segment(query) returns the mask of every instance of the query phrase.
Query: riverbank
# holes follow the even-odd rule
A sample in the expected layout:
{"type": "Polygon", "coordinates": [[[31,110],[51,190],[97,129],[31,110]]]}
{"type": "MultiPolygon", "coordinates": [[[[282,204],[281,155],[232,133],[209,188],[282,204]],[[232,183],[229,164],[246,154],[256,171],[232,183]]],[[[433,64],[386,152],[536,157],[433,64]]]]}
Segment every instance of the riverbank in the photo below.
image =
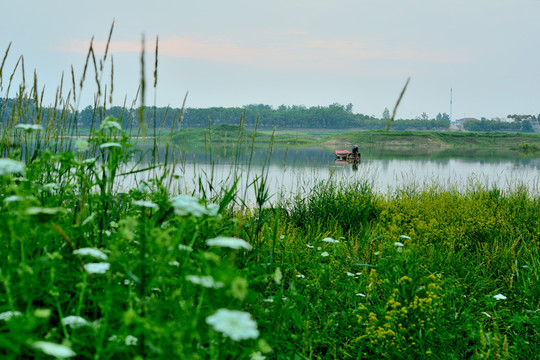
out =
{"type": "Polygon", "coordinates": [[[351,146],[355,144],[361,148],[372,147],[385,147],[390,148],[401,147],[448,148],[496,148],[516,151],[525,144],[540,146],[540,135],[536,134],[494,133],[454,132],[435,132],[383,131],[376,131],[360,132],[361,131],[338,134],[322,141],[321,145],[330,148],[351,146]]]}
{"type": "Polygon", "coordinates": [[[184,129],[177,131],[168,139],[174,144],[188,151],[199,151],[207,149],[212,144],[214,149],[229,149],[240,143],[255,149],[262,149],[270,147],[281,147],[294,148],[310,146],[319,146],[325,148],[330,152],[338,150],[349,149],[358,144],[361,154],[380,157],[391,156],[409,157],[414,156],[440,156],[444,157],[453,156],[484,156],[513,157],[526,155],[533,156],[540,153],[540,134],[534,134],[457,132],[392,131],[348,131],[340,130],[332,131],[316,129],[297,130],[291,129],[271,131],[267,130],[240,129],[232,126],[221,127],[209,129],[184,129]]]}

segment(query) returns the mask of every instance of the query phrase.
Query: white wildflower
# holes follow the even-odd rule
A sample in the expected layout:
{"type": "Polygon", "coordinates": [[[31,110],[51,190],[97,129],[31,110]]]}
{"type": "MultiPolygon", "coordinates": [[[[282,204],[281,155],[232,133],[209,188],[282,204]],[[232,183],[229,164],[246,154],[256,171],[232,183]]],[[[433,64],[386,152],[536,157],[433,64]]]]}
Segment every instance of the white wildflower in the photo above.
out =
{"type": "Polygon", "coordinates": [[[219,212],[219,205],[217,204],[209,204],[208,206],[207,204],[207,209],[206,214],[209,216],[217,216],[219,212]]]}
{"type": "Polygon", "coordinates": [[[357,293],[356,296],[362,297],[366,297],[366,295],[362,293],[357,293]]]}
{"type": "Polygon", "coordinates": [[[505,300],[508,298],[502,294],[496,294],[498,295],[494,295],[494,299],[499,300],[505,300]]]}
{"type": "Polygon", "coordinates": [[[138,339],[135,336],[131,335],[127,335],[125,338],[125,344],[128,346],[134,346],[138,343],[138,339]]]}
{"type": "Polygon", "coordinates": [[[280,238],[281,240],[285,239],[285,235],[281,235],[280,238]]]}
{"type": "Polygon", "coordinates": [[[0,176],[3,176],[7,174],[22,173],[24,172],[25,168],[25,164],[19,161],[7,158],[1,158],[0,161],[0,176]]]}
{"type": "Polygon", "coordinates": [[[152,208],[156,209],[160,207],[152,201],[140,200],[134,200],[136,201],[132,201],[132,204],[136,206],[144,207],[148,208],[152,208]]]}
{"type": "Polygon", "coordinates": [[[403,247],[404,245],[404,244],[400,242],[396,242],[395,241],[394,246],[399,247],[403,247]]]}
{"type": "Polygon", "coordinates": [[[193,248],[189,246],[183,244],[179,244],[178,247],[178,249],[183,251],[192,252],[193,250],[193,248]]]}
{"type": "Polygon", "coordinates": [[[329,255],[329,253],[325,251],[326,252],[321,253],[321,256],[324,257],[328,257],[329,255]]]}
{"type": "Polygon", "coordinates": [[[401,238],[410,240],[412,238],[406,235],[400,235],[399,237],[401,238]]]}
{"type": "Polygon", "coordinates": [[[219,210],[219,206],[215,204],[211,204],[206,207],[204,205],[200,204],[198,199],[194,197],[187,195],[179,195],[169,200],[174,209],[176,215],[181,216],[187,216],[191,215],[195,217],[200,217],[204,215],[212,216],[216,216],[219,210]]]}
{"type": "Polygon", "coordinates": [[[482,314],[483,314],[489,318],[493,317],[488,313],[486,312],[482,312],[482,314]]]}
{"type": "Polygon", "coordinates": [[[79,316],[70,315],[62,319],[62,324],[73,328],[77,328],[89,325],[88,321],[83,318],[79,316]]]}
{"type": "Polygon", "coordinates": [[[310,249],[314,248],[314,246],[310,244],[305,245],[309,248],[312,248],[310,249]]]}
{"type": "Polygon", "coordinates": [[[207,288],[221,288],[225,286],[223,282],[215,281],[213,277],[211,276],[186,275],[186,280],[187,280],[195,284],[197,284],[207,288]]]}
{"type": "Polygon", "coordinates": [[[335,240],[329,237],[324,238],[322,240],[323,242],[332,243],[337,243],[341,242],[339,240],[335,240]]]}
{"type": "Polygon", "coordinates": [[[173,266],[178,267],[180,266],[180,263],[177,261],[169,261],[168,264],[169,266],[173,266]]]}
{"type": "Polygon", "coordinates": [[[262,300],[264,301],[262,302],[273,303],[274,301],[274,299],[272,298],[267,298],[262,300]]]}
{"type": "Polygon", "coordinates": [[[21,317],[22,315],[22,313],[18,311],[8,311],[0,313],[0,320],[7,321],[11,319],[13,317],[21,317]]]}
{"type": "Polygon", "coordinates": [[[355,275],[355,274],[350,272],[346,272],[346,275],[350,277],[354,277],[355,275]]]}
{"type": "Polygon", "coordinates": [[[116,147],[121,148],[121,145],[119,143],[113,142],[107,142],[109,143],[104,143],[100,145],[101,150],[102,149],[116,147]]]}
{"type": "Polygon", "coordinates": [[[91,256],[97,259],[106,260],[107,260],[107,255],[100,250],[93,248],[81,248],[76,250],[75,251],[74,249],[73,254],[77,255],[86,256],[91,256]]]}
{"type": "Polygon", "coordinates": [[[102,274],[106,273],[109,269],[110,268],[110,264],[106,262],[101,262],[103,263],[93,263],[85,264],[84,267],[88,274],[102,274]]]}
{"type": "Polygon", "coordinates": [[[22,201],[23,199],[23,198],[17,195],[13,195],[6,197],[4,200],[5,203],[9,203],[13,202],[22,201]]]}
{"type": "Polygon", "coordinates": [[[252,250],[253,247],[246,241],[242,239],[231,237],[220,237],[222,236],[206,240],[206,245],[211,246],[226,247],[234,249],[240,249],[242,248],[248,250],[252,250]]]}
{"type": "Polygon", "coordinates": [[[76,353],[66,346],[48,342],[42,341],[37,341],[32,344],[34,348],[41,350],[43,353],[62,359],[71,357],[76,356],[76,353]]]}
{"type": "Polygon", "coordinates": [[[305,278],[305,275],[301,274],[296,275],[297,278],[305,278]]]}
{"type": "Polygon", "coordinates": [[[93,157],[95,158],[90,158],[86,159],[81,163],[85,164],[92,164],[96,162],[97,161],[97,157],[93,157]]]}
{"type": "Polygon", "coordinates": [[[206,318],[207,324],[211,325],[214,330],[221,333],[225,336],[230,337],[232,340],[237,341],[245,339],[258,338],[259,334],[257,327],[257,323],[252,319],[250,314],[246,312],[226,309],[219,309],[216,313],[206,318]]]}

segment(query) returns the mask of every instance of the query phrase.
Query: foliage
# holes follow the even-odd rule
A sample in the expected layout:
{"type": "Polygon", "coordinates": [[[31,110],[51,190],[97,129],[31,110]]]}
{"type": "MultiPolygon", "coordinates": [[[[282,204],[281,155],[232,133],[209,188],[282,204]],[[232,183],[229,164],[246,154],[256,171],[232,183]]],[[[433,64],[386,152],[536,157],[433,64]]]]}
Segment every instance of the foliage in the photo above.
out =
{"type": "Polygon", "coordinates": [[[518,132],[522,130],[522,127],[520,123],[512,122],[503,122],[499,121],[482,119],[483,120],[470,120],[463,123],[464,128],[468,131],[484,132],[506,131],[511,132],[518,132]]]}

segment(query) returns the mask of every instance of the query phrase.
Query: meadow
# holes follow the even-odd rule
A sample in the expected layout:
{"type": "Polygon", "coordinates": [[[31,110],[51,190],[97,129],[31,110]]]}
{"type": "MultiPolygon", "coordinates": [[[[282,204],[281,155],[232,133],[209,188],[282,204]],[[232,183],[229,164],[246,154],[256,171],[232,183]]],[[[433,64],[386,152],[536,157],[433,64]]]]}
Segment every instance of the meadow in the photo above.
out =
{"type": "MultiPolygon", "coordinates": [[[[58,100],[59,116],[44,113],[37,84],[17,87],[18,105],[2,128],[0,171],[0,355],[2,359],[37,358],[139,359],[540,359],[540,198],[523,187],[507,191],[472,184],[465,192],[406,184],[388,195],[374,192],[368,181],[346,184],[324,178],[304,196],[289,197],[271,204],[264,171],[245,180],[256,193],[256,203],[248,203],[238,187],[233,156],[230,183],[212,183],[211,178],[199,179],[199,188],[188,190],[175,186],[186,155],[186,144],[169,142],[171,138],[189,139],[181,131],[167,130],[163,136],[165,154],[159,154],[158,138],[143,141],[152,146],[140,148],[148,127],[139,122],[140,136],[132,137],[117,119],[98,112],[88,138],[78,138],[76,121],[66,109],[76,105],[76,80],[68,97],[58,100]],[[121,186],[126,176],[144,171],[149,176],[132,187],[121,186]]],[[[236,154],[252,155],[257,129],[249,132],[241,125],[220,136],[236,154]]],[[[0,86],[7,99],[12,84],[5,75],[0,86]]],[[[93,58],[98,86],[102,68],[93,58]]],[[[271,134],[266,142],[270,156],[275,137],[271,134]]],[[[207,137],[204,142],[211,153],[213,141],[207,137]]],[[[106,103],[106,92],[98,96],[106,103]]],[[[90,67],[94,53],[89,51],[90,67]]]]}

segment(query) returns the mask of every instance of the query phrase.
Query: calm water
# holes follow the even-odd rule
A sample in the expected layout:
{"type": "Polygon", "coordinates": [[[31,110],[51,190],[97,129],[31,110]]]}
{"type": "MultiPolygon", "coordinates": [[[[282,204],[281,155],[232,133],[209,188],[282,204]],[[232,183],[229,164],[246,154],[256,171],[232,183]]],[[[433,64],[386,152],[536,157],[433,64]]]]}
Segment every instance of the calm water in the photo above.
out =
{"type": "MultiPolygon", "coordinates": [[[[271,157],[264,151],[254,152],[251,166],[247,155],[235,160],[233,166],[231,157],[212,156],[205,154],[188,154],[183,164],[174,170],[178,176],[170,182],[171,191],[201,191],[199,179],[203,180],[205,191],[211,194],[224,187],[230,186],[234,177],[240,177],[239,186],[239,195],[254,204],[253,182],[264,176],[274,200],[282,196],[289,197],[299,193],[304,194],[317,182],[332,179],[345,182],[366,181],[378,192],[388,193],[411,186],[419,186],[436,184],[445,188],[454,188],[462,191],[478,185],[490,188],[496,187],[505,190],[524,185],[534,194],[538,194],[540,167],[540,159],[527,157],[473,156],[469,154],[436,156],[407,156],[406,152],[389,157],[384,151],[377,154],[363,154],[361,163],[356,167],[351,164],[336,163],[333,151],[320,148],[305,148],[301,149],[275,149],[271,157]]],[[[131,178],[129,182],[138,183],[149,175],[143,173],[131,178]]]]}

